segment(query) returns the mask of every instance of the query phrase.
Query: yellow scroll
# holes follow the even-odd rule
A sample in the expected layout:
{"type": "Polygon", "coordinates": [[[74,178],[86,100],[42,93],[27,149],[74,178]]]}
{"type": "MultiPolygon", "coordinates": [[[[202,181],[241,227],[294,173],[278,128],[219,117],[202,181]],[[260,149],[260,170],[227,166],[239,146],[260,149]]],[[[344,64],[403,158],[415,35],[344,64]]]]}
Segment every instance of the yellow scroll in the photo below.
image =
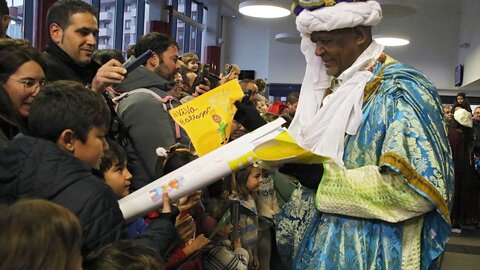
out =
{"type": "Polygon", "coordinates": [[[227,144],[230,134],[234,115],[236,111],[235,101],[240,101],[243,97],[243,92],[237,80],[232,80],[188,102],[169,111],[174,121],[180,125],[187,133],[199,156],[204,155],[221,146],[227,144]]]}

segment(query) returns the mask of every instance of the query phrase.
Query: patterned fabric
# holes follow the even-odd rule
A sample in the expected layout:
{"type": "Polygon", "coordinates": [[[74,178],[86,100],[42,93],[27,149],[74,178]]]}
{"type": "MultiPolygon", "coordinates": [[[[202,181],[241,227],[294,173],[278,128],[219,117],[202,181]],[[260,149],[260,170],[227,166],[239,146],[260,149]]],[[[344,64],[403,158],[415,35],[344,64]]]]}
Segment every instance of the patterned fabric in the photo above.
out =
{"type": "Polygon", "coordinates": [[[239,238],[241,239],[242,247],[248,251],[249,255],[249,266],[252,266],[254,258],[258,257],[257,256],[257,249],[258,227],[258,221],[257,210],[255,201],[251,195],[248,200],[242,200],[232,195],[228,198],[231,200],[238,200],[240,203],[240,211],[238,223],[239,225],[239,238]]]}
{"type": "Polygon", "coordinates": [[[248,252],[243,248],[236,248],[234,251],[231,247],[232,245],[230,240],[222,240],[224,241],[215,242],[211,248],[205,256],[204,254],[203,268],[206,270],[246,270],[248,265],[249,257],[248,252]]]}
{"type": "Polygon", "coordinates": [[[452,196],[453,172],[451,155],[443,125],[443,111],[436,89],[421,73],[388,57],[385,63],[378,62],[373,70],[374,78],[365,89],[362,123],[356,135],[346,137],[345,145],[344,162],[348,173],[357,168],[365,174],[373,168],[383,176],[396,174],[412,189],[405,190],[406,185],[395,183],[395,178],[382,177],[382,185],[374,185],[370,178],[363,189],[364,201],[359,201],[357,213],[342,208],[344,203],[352,202],[350,186],[339,182],[336,189],[334,178],[339,176],[333,170],[331,179],[320,182],[317,200],[324,212],[317,211],[314,205],[314,191],[299,187],[281,211],[277,223],[277,235],[278,247],[287,262],[292,263],[292,269],[431,269],[436,267],[436,260],[442,252],[450,234],[450,224],[449,209],[452,196]],[[387,212],[384,195],[392,196],[396,192],[400,193],[396,196],[398,208],[409,209],[413,214],[395,217],[387,212]],[[424,213],[421,207],[414,209],[411,190],[417,192],[419,202],[424,202],[424,197],[436,208],[432,211],[424,213]],[[322,203],[328,200],[323,192],[336,199],[325,210],[322,203]],[[381,187],[390,180],[390,185],[381,187]],[[404,220],[412,215],[417,217],[404,220]],[[391,193],[385,193],[391,187],[391,193]]]}
{"type": "Polygon", "coordinates": [[[271,219],[279,212],[279,208],[277,200],[276,193],[274,187],[274,181],[271,173],[269,172],[268,176],[264,178],[262,182],[259,186],[258,196],[256,199],[256,203],[258,211],[258,215],[271,219]]]}

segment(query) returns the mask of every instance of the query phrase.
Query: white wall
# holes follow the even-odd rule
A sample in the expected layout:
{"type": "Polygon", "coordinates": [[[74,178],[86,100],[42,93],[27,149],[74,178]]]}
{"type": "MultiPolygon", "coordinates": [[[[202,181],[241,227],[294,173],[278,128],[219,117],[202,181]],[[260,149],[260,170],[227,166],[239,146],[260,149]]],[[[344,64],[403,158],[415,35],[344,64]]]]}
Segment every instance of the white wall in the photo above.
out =
{"type": "MultiPolygon", "coordinates": [[[[457,56],[459,48],[459,8],[457,3],[446,1],[433,5],[429,5],[420,1],[416,1],[419,7],[418,13],[409,17],[386,19],[376,28],[375,32],[390,30],[396,32],[403,32],[411,36],[411,44],[405,47],[387,48],[386,52],[400,61],[411,65],[424,72],[435,84],[440,89],[454,89],[454,67],[458,64],[457,56]]],[[[222,47],[223,55],[223,61],[227,63],[236,63],[243,69],[255,69],[257,77],[267,78],[269,83],[301,83],[304,74],[305,60],[299,49],[299,44],[287,44],[274,41],[275,34],[282,32],[296,32],[293,17],[269,20],[241,16],[235,19],[229,18],[225,19],[223,35],[225,41],[222,47]]],[[[479,5],[478,0],[466,0],[479,5]]],[[[478,9],[469,8],[474,13],[478,9]]],[[[478,31],[477,39],[480,39],[480,31],[478,31]]],[[[480,59],[480,49],[477,55],[480,59]]],[[[479,22],[472,27],[480,25],[479,22]]],[[[476,61],[480,66],[480,61],[476,61]]]]}
{"type": "Polygon", "coordinates": [[[458,57],[458,63],[464,65],[464,85],[469,86],[467,85],[480,79],[480,31],[478,30],[480,25],[480,18],[479,14],[480,6],[480,1],[476,0],[463,0],[461,7],[461,14],[459,32],[460,33],[459,44],[465,43],[466,42],[470,44],[470,48],[459,48],[458,57]]]}

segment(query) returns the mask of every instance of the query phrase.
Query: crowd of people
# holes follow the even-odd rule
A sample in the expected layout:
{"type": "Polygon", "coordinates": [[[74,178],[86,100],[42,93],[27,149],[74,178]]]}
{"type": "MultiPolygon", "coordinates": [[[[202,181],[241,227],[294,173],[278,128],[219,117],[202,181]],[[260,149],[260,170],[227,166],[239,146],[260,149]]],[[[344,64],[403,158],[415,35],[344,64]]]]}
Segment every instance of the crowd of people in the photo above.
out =
{"type": "Polygon", "coordinates": [[[167,192],[162,195],[162,208],[131,220],[124,220],[118,201],[155,180],[195,160],[197,156],[186,133],[169,115],[168,110],[190,101],[220,85],[238,78],[241,68],[230,64],[218,77],[193,53],[180,54],[177,42],[165,34],[151,32],[139,38],[126,57],[116,50],[95,50],[98,28],[97,13],[90,4],[80,0],[58,0],[49,7],[46,19],[49,37],[46,51],[40,52],[24,40],[11,39],[3,35],[0,39],[0,240],[0,269],[321,269],[437,269],[452,229],[478,222],[478,213],[465,206],[478,192],[473,195],[475,164],[480,158],[480,143],[473,142],[480,122],[480,107],[473,123],[466,96],[460,96],[445,118],[436,88],[422,73],[386,55],[383,47],[372,40],[372,28],[383,19],[380,4],[372,1],[294,1],[297,28],[302,37],[302,51],[308,64],[300,91],[289,94],[284,101],[269,102],[266,96],[266,82],[262,79],[244,79],[239,82],[245,97],[234,104],[237,108],[229,142],[279,117],[284,118],[290,134],[302,147],[330,159],[320,164],[288,163],[279,168],[264,169],[257,162],[173,202],[167,192]],[[154,54],[141,65],[128,73],[123,65],[149,50],[154,54]]]}
{"type": "Polygon", "coordinates": [[[465,93],[458,93],[453,105],[444,105],[445,119],[445,124],[449,141],[452,151],[455,173],[455,189],[453,201],[453,206],[451,211],[452,229],[452,233],[462,233],[462,227],[469,226],[477,227],[480,226],[480,200],[479,195],[480,173],[480,106],[475,108],[473,115],[470,103],[465,93]]]}

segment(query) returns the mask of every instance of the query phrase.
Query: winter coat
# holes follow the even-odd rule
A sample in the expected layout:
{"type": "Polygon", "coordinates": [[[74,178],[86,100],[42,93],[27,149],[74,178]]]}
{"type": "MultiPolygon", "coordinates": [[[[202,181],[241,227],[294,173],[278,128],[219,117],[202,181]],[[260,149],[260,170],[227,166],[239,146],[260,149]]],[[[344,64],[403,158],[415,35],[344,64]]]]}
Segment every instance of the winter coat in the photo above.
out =
{"type": "Polygon", "coordinates": [[[25,136],[13,139],[8,146],[0,151],[0,203],[11,203],[22,198],[39,198],[48,200],[63,206],[73,212],[78,218],[83,229],[84,242],[82,248],[82,253],[85,254],[89,251],[120,239],[123,223],[123,217],[115,196],[110,187],[102,180],[93,175],[90,168],[83,162],[69,153],[61,150],[52,142],[46,140],[25,136]]]}

